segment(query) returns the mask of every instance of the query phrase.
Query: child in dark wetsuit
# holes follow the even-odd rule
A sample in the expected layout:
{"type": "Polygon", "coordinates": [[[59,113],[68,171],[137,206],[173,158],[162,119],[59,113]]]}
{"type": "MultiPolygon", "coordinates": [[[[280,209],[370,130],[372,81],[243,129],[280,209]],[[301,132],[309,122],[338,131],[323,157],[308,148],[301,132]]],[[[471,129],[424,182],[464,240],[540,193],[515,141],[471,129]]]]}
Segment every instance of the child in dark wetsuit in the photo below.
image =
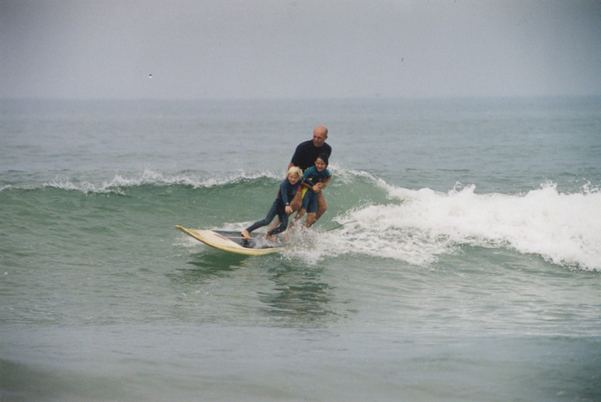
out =
{"type": "Polygon", "coordinates": [[[328,164],[329,156],[324,153],[317,158],[314,165],[306,170],[303,176],[304,181],[302,185],[307,188],[306,192],[303,197],[302,206],[295,218],[294,223],[300,220],[307,211],[307,218],[304,224],[305,227],[309,227],[315,222],[318,203],[317,202],[317,194],[325,188],[329,183],[332,176],[330,172],[327,168],[328,164]]]}
{"type": "Polygon", "coordinates": [[[299,167],[291,167],[287,173],[286,179],[281,183],[279,192],[265,219],[256,222],[241,233],[242,237],[246,239],[250,239],[250,232],[258,228],[269,225],[269,224],[277,214],[280,224],[276,227],[266,233],[266,237],[273,239],[274,235],[282,232],[287,228],[288,220],[288,215],[293,212],[290,203],[293,199],[299,187],[303,180],[303,174],[299,167]]]}

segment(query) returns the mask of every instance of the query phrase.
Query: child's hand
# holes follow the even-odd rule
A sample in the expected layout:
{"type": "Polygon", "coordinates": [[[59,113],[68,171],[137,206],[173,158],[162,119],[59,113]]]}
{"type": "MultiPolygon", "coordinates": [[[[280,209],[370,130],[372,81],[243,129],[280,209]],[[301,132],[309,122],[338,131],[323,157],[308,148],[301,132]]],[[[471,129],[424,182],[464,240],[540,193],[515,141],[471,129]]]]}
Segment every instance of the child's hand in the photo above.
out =
{"type": "Polygon", "coordinates": [[[290,206],[286,206],[285,208],[285,212],[289,215],[293,213],[293,211],[291,207],[290,206]]]}
{"type": "Polygon", "coordinates": [[[321,188],[318,183],[317,185],[316,183],[316,185],[312,187],[312,191],[315,193],[316,193],[320,192],[321,188]]]}

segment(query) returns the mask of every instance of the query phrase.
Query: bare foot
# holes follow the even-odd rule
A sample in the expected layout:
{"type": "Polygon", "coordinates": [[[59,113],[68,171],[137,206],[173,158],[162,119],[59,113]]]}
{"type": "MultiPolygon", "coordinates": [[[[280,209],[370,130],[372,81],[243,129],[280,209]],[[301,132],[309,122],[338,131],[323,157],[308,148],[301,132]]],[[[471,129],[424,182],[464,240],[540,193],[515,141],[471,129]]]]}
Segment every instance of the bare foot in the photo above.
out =
{"type": "Polygon", "coordinates": [[[277,241],[276,240],[276,239],[275,235],[270,235],[266,234],[265,237],[269,240],[273,242],[277,241]]]}
{"type": "Polygon", "coordinates": [[[251,238],[249,232],[246,230],[242,231],[241,234],[242,238],[246,239],[250,239],[251,238]]]}

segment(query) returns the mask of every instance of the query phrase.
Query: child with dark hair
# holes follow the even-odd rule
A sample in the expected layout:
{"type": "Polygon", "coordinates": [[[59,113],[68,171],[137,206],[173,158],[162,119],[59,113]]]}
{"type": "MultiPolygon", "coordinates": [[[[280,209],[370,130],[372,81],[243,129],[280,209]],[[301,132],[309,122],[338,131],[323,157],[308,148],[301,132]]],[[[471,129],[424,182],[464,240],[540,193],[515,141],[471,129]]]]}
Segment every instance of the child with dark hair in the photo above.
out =
{"type": "Polygon", "coordinates": [[[324,189],[329,183],[332,177],[331,172],[327,169],[329,158],[328,154],[323,153],[319,155],[315,162],[315,164],[306,170],[303,176],[304,180],[303,185],[306,189],[303,196],[302,206],[295,218],[294,223],[300,220],[306,211],[308,217],[303,225],[306,227],[310,227],[316,220],[317,206],[317,194],[324,189]]]}

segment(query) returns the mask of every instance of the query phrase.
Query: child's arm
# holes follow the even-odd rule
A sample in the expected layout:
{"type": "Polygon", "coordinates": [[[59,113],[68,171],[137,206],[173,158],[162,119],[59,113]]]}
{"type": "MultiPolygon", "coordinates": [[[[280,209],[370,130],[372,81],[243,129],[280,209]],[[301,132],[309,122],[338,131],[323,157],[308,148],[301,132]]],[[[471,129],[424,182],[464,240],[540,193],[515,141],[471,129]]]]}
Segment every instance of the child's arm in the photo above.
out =
{"type": "MultiPolygon", "coordinates": [[[[281,197],[285,207],[285,212],[289,215],[293,213],[292,209],[290,205],[290,201],[288,198],[288,189],[290,185],[287,179],[283,181],[281,185],[280,190],[281,197]]],[[[293,185],[297,187],[298,184],[293,185]]]]}
{"type": "Polygon", "coordinates": [[[321,190],[325,189],[329,183],[331,179],[331,175],[330,178],[329,176],[325,182],[322,182],[318,183],[314,186],[318,188],[318,191],[313,191],[318,192],[321,190]]]}
{"type": "Polygon", "coordinates": [[[312,188],[313,186],[310,181],[304,181],[302,184],[303,187],[312,188]]]}
{"type": "Polygon", "coordinates": [[[280,188],[280,195],[285,207],[288,207],[290,202],[288,198],[288,189],[289,183],[287,179],[281,183],[280,188]]]}

